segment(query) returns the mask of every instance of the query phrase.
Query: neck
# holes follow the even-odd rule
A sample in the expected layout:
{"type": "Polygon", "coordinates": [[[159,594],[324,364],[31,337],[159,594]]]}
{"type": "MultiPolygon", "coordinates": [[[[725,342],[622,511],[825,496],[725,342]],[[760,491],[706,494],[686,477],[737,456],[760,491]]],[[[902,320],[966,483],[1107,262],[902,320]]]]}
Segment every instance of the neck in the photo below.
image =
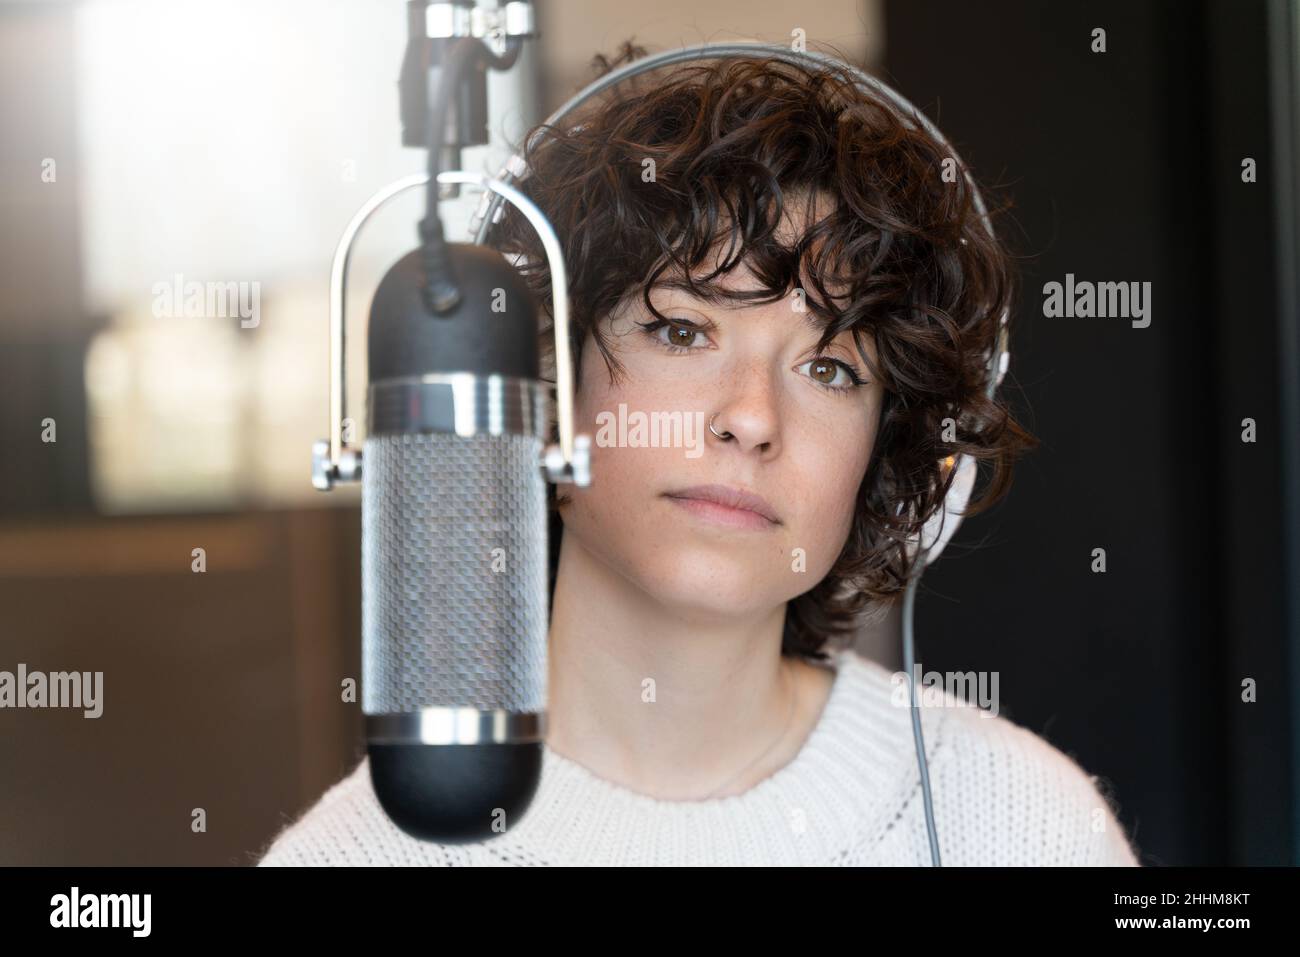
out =
{"type": "Polygon", "coordinates": [[[689,608],[666,606],[588,552],[573,534],[563,535],[549,635],[548,747],[605,779],[634,791],[667,800],[696,800],[744,792],[795,757],[820,712],[830,684],[808,673],[822,671],[781,657],[785,603],[761,614],[720,617],[689,608]],[[792,694],[799,707],[791,716],[792,694]]]}

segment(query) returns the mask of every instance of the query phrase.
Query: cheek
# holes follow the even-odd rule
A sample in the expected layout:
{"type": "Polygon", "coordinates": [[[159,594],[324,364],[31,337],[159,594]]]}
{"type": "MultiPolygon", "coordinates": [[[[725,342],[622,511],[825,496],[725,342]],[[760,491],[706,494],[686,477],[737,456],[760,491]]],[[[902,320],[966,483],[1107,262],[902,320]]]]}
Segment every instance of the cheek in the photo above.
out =
{"type": "Polygon", "coordinates": [[[643,520],[647,502],[656,489],[656,478],[663,470],[662,456],[672,455],[674,450],[603,447],[593,442],[591,453],[592,484],[586,488],[570,487],[567,491],[574,504],[574,512],[591,521],[602,536],[617,536],[622,529],[631,534],[643,520]]]}
{"type": "MultiPolygon", "coordinates": [[[[869,465],[874,438],[870,425],[866,423],[852,426],[868,433],[866,442],[853,444],[831,438],[819,439],[810,431],[809,441],[788,449],[792,463],[797,463],[797,474],[791,476],[791,488],[801,488],[798,535],[806,542],[809,570],[822,577],[838,558],[849,535],[855,515],[860,487],[869,465]]],[[[847,428],[840,435],[851,434],[847,428]]]]}
{"type": "Polygon", "coordinates": [[[628,372],[623,379],[610,383],[603,360],[593,351],[584,357],[583,381],[575,400],[576,431],[592,436],[591,450],[593,483],[588,489],[577,489],[573,499],[585,498],[590,508],[598,509],[612,519],[634,519],[644,514],[647,498],[665,489],[682,476],[684,467],[700,463],[699,447],[702,443],[693,424],[691,430],[696,446],[695,457],[689,457],[685,448],[648,447],[630,442],[621,448],[617,444],[618,422],[638,413],[685,412],[692,406],[681,389],[668,382],[650,380],[637,374],[638,356],[622,356],[628,372]]]}
{"type": "Polygon", "coordinates": [[[591,457],[592,484],[588,488],[566,487],[565,494],[572,502],[561,509],[566,527],[580,536],[589,550],[602,556],[608,563],[621,567],[645,553],[659,550],[648,532],[654,530],[652,510],[656,495],[671,484],[674,475],[680,475],[685,458],[683,449],[608,445],[601,443],[602,428],[598,416],[605,414],[617,420],[620,404],[625,404],[627,412],[681,408],[681,399],[636,382],[635,374],[611,384],[603,360],[588,343],[589,351],[584,354],[583,381],[575,397],[575,431],[592,436],[591,457]]]}

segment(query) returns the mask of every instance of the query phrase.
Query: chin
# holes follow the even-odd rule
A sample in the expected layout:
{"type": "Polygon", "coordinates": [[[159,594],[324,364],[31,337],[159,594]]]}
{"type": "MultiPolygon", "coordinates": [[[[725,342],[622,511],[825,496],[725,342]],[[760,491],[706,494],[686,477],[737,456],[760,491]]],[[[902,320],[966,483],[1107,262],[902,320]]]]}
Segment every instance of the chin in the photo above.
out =
{"type": "Polygon", "coordinates": [[[745,550],[715,543],[688,544],[678,538],[643,549],[632,562],[634,573],[642,588],[666,606],[696,612],[703,616],[721,618],[784,601],[777,593],[780,589],[756,565],[757,555],[752,548],[745,550]]]}

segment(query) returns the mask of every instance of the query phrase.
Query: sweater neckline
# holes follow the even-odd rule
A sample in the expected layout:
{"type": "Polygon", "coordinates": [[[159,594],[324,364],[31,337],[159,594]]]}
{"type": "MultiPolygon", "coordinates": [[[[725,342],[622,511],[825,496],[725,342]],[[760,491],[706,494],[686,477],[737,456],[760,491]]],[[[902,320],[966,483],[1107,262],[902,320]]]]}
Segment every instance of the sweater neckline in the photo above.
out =
{"type": "Polygon", "coordinates": [[[791,760],[741,793],[705,799],[675,799],[659,798],[622,785],[598,774],[586,766],[553,750],[544,742],[544,762],[553,773],[581,779],[589,786],[603,790],[625,803],[638,806],[643,810],[686,812],[697,809],[706,810],[752,801],[762,790],[783,790],[789,780],[801,776],[806,765],[814,763],[825,753],[827,741],[841,721],[840,713],[846,706],[845,699],[848,683],[844,679],[846,651],[842,649],[832,653],[835,677],[817,720],[799,750],[791,760]]]}
{"type": "Polygon", "coordinates": [[[541,782],[528,811],[506,834],[488,845],[508,857],[510,845],[526,850],[530,859],[605,864],[653,863],[665,852],[676,859],[703,863],[730,860],[740,851],[748,859],[791,860],[825,864],[844,852],[846,831],[862,832],[884,825],[902,790],[910,787],[916,771],[907,767],[912,745],[909,710],[892,705],[889,669],[846,648],[830,652],[836,676],[818,721],[793,759],[740,794],[693,800],[662,799],[627,788],[544,746],[541,782]]]}

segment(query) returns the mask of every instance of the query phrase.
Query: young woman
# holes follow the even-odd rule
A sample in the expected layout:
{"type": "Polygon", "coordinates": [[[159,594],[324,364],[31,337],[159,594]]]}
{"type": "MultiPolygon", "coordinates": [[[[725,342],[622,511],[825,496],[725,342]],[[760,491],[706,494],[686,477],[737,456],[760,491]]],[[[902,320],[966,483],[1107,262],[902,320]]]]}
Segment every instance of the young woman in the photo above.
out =
{"type": "MultiPolygon", "coordinates": [[[[529,150],[524,190],[551,220],[565,249],[574,322],[577,428],[595,437],[590,487],[565,486],[553,503],[548,733],[540,788],[525,816],[489,842],[452,846],[420,842],[397,830],[376,802],[365,761],[274,841],[261,864],[927,864],[929,852],[908,702],[888,669],[850,649],[864,611],[898,597],[914,569],[902,545],[941,506],[951,480],[944,458],[964,452],[990,464],[992,475],[971,515],[1005,495],[1014,458],[1035,443],[1002,405],[984,397],[986,358],[1013,290],[1008,254],[985,232],[962,176],[945,176],[945,148],[836,70],[775,60],[702,60],[635,85],[620,85],[576,123],[545,130],[529,150]],[[599,441],[600,424],[620,415],[676,413],[705,426],[674,445],[599,441]]],[[[1135,865],[1135,855],[1103,792],[1074,760],[1010,721],[948,698],[922,711],[935,814],[944,864],[1135,865]]],[[[549,275],[532,227],[510,213],[489,238],[525,272],[541,303],[549,307],[549,275]]]]}

